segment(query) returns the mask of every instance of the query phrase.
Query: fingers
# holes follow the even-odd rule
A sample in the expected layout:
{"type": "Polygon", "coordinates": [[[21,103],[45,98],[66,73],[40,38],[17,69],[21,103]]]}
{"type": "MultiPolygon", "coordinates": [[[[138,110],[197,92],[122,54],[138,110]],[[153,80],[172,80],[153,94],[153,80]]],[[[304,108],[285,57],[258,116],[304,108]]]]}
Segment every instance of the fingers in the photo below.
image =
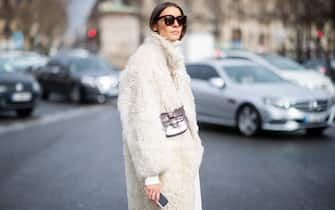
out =
{"type": "Polygon", "coordinates": [[[151,199],[152,193],[152,189],[150,188],[146,188],[146,195],[148,199],[151,199]]]}
{"type": "Polygon", "coordinates": [[[157,203],[159,202],[160,192],[157,192],[155,200],[156,204],[157,203]]]}
{"type": "Polygon", "coordinates": [[[146,195],[148,199],[152,200],[154,194],[154,190],[151,188],[146,188],[146,195]]]}
{"type": "Polygon", "coordinates": [[[160,201],[159,200],[160,193],[160,189],[158,188],[147,187],[146,186],[145,191],[147,198],[156,202],[160,201]]]}
{"type": "Polygon", "coordinates": [[[153,191],[151,195],[151,200],[154,200],[152,201],[156,200],[156,198],[157,192],[155,191],[153,191]]]}
{"type": "Polygon", "coordinates": [[[151,195],[151,200],[156,201],[154,202],[158,203],[160,194],[160,192],[156,191],[154,191],[151,195]]]}

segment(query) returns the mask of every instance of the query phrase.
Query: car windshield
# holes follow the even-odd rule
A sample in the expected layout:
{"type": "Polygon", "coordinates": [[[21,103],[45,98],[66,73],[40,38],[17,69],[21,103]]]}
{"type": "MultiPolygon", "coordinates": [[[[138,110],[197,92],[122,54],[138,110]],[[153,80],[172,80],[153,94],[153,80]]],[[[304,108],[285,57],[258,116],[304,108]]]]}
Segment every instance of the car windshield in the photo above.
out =
{"type": "Polygon", "coordinates": [[[7,59],[0,59],[0,73],[9,72],[14,72],[15,70],[15,69],[11,62],[7,59]]]}
{"type": "Polygon", "coordinates": [[[305,69],[304,66],[301,65],[295,61],[289,58],[273,55],[264,55],[263,58],[267,60],[267,61],[275,66],[280,69],[285,70],[303,70],[305,69]]]}
{"type": "Polygon", "coordinates": [[[111,66],[106,62],[102,59],[96,58],[77,58],[72,60],[71,59],[70,65],[71,71],[77,72],[78,71],[84,71],[88,70],[97,71],[102,71],[111,70],[111,66]]]}
{"type": "Polygon", "coordinates": [[[330,64],[333,69],[335,69],[335,59],[334,59],[330,61],[330,64]]]}
{"type": "Polygon", "coordinates": [[[15,58],[15,62],[13,62],[13,66],[17,69],[16,70],[20,71],[25,69],[29,66],[28,59],[23,57],[24,56],[18,56],[16,57],[15,58]]]}
{"type": "Polygon", "coordinates": [[[264,67],[256,65],[239,65],[233,66],[229,65],[231,66],[225,66],[223,67],[224,71],[233,82],[240,84],[262,83],[280,82],[283,81],[281,78],[274,73],[264,67]]]}

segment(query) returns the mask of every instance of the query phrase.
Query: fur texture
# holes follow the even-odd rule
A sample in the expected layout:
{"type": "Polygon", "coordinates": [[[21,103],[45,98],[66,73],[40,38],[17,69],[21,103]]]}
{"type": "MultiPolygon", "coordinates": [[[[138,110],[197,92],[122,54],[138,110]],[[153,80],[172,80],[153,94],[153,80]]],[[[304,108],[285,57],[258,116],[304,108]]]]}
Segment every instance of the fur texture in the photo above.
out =
{"type": "Polygon", "coordinates": [[[172,43],[153,31],[145,41],[129,59],[125,69],[120,73],[119,94],[117,104],[120,114],[122,129],[123,150],[125,162],[128,204],[129,210],[158,210],[158,206],[146,198],[144,191],[144,179],[149,176],[159,175],[161,186],[161,191],[170,200],[166,210],[194,210],[194,180],[201,164],[204,149],[198,134],[198,127],[196,118],[194,98],[190,85],[190,78],[186,71],[183,57],[179,47],[180,41],[172,43]],[[161,112],[170,111],[180,106],[184,106],[186,116],[189,122],[189,127],[188,131],[179,136],[166,138],[159,116],[161,112]]]}

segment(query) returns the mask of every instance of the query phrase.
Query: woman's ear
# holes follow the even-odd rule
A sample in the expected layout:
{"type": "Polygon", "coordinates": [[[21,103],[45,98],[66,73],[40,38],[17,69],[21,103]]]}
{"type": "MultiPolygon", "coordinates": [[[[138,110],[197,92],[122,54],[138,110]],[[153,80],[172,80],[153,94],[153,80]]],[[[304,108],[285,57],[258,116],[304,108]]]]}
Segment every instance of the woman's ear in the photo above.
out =
{"type": "Polygon", "coordinates": [[[158,27],[157,23],[152,26],[152,30],[155,32],[158,32],[158,27]]]}

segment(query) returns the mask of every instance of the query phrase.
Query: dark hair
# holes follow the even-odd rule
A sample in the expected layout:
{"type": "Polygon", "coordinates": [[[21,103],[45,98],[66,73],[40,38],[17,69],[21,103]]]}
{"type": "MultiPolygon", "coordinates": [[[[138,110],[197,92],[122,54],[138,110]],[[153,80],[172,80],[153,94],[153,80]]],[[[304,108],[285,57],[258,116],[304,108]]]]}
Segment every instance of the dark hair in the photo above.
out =
{"type": "MultiPolygon", "coordinates": [[[[155,25],[156,23],[157,25],[158,19],[163,10],[167,8],[168,7],[174,7],[180,10],[182,16],[184,13],[181,7],[175,3],[171,2],[164,2],[159,4],[153,9],[153,10],[150,17],[150,27],[153,32],[155,30],[153,29],[155,25]]],[[[186,24],[181,27],[183,27],[182,30],[179,40],[181,40],[185,34],[186,32],[187,24],[186,24]]]]}

